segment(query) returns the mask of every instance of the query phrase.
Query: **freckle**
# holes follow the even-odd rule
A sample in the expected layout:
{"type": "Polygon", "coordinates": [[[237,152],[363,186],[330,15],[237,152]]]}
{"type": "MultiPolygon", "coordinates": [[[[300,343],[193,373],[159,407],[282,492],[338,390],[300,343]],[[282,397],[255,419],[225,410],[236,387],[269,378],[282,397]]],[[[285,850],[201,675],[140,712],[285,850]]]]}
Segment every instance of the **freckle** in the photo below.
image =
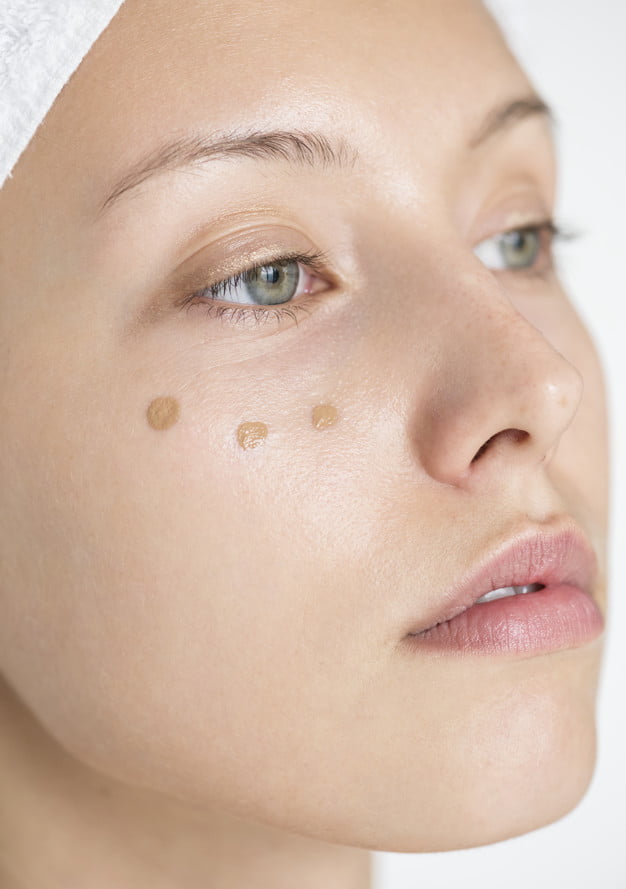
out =
{"type": "Polygon", "coordinates": [[[265,424],[258,422],[246,422],[239,426],[237,432],[237,439],[241,448],[245,450],[253,449],[264,443],[268,434],[268,428],[265,424]]]}
{"type": "Polygon", "coordinates": [[[147,410],[147,417],[149,425],[154,429],[158,431],[166,430],[175,425],[179,418],[180,414],[180,407],[179,403],[175,398],[169,397],[159,397],[151,402],[147,410]]]}
{"type": "Polygon", "coordinates": [[[312,412],[312,420],[314,428],[318,430],[324,430],[334,425],[338,419],[338,411],[333,405],[317,405],[312,412]]]}

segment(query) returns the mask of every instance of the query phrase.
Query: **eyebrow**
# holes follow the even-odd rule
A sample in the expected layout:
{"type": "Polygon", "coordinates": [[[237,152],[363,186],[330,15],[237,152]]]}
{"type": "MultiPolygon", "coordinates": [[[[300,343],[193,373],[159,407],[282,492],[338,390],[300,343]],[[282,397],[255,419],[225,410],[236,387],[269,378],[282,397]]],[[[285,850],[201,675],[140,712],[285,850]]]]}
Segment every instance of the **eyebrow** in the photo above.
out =
{"type": "Polygon", "coordinates": [[[534,93],[530,95],[507,102],[497,107],[489,113],[475,136],[470,140],[469,147],[474,150],[487,142],[494,136],[506,130],[511,126],[533,117],[545,117],[553,127],[555,123],[555,116],[551,108],[544,99],[534,93]]]}
{"type": "MultiPolygon", "coordinates": [[[[212,160],[222,160],[235,157],[263,160],[281,160],[296,165],[325,168],[332,167],[355,167],[359,156],[358,150],[343,139],[332,140],[323,134],[312,132],[274,130],[262,132],[254,131],[243,133],[236,131],[211,137],[194,135],[169,142],[153,151],[131,167],[111,190],[98,211],[98,217],[111,207],[123,196],[160,172],[184,170],[212,160]]],[[[476,149],[497,134],[532,116],[544,116],[554,123],[554,115],[545,101],[535,93],[505,103],[490,112],[469,143],[470,149],[476,149]]]]}
{"type": "Polygon", "coordinates": [[[315,167],[354,167],[358,158],[358,152],[342,139],[334,141],[320,133],[278,130],[265,132],[230,133],[208,138],[196,135],[171,142],[157,149],[133,166],[114,187],[100,208],[100,214],[115,203],[121,196],[140,185],[158,172],[170,170],[183,170],[208,161],[239,157],[261,160],[281,160],[296,165],[315,167]]]}

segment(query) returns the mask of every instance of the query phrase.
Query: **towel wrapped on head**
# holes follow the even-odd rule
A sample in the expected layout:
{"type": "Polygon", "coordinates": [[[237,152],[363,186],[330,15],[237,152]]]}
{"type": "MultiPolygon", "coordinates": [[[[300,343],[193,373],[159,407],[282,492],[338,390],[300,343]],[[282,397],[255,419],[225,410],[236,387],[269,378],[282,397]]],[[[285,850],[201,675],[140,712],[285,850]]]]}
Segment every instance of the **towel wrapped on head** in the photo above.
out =
{"type": "Polygon", "coordinates": [[[123,0],[0,0],[0,188],[5,181],[66,83],[96,40],[122,5],[123,0]]]}

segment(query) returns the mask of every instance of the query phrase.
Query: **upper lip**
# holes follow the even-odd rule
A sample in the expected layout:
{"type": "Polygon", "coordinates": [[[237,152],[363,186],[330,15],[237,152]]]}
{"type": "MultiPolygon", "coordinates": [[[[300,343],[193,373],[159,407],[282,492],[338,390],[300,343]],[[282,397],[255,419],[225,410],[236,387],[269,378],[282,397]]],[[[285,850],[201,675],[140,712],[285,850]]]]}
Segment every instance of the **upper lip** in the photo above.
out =
{"type": "Polygon", "coordinates": [[[532,528],[509,539],[494,550],[456,584],[445,592],[436,613],[423,619],[419,627],[411,631],[408,635],[417,635],[466,611],[489,591],[506,587],[539,584],[548,587],[560,584],[575,586],[591,595],[597,571],[597,560],[590,542],[576,525],[568,524],[547,530],[532,528]]]}

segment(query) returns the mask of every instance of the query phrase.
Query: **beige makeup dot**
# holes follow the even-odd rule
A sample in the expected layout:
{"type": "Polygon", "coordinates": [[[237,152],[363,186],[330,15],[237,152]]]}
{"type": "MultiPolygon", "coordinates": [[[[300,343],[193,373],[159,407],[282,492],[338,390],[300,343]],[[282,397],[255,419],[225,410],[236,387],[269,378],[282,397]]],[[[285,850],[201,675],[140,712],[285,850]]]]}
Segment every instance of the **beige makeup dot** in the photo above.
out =
{"type": "Polygon", "coordinates": [[[169,397],[159,397],[151,402],[147,410],[147,417],[149,425],[154,429],[158,431],[166,430],[175,425],[179,418],[180,414],[180,407],[179,403],[175,398],[169,397]]]}
{"type": "Polygon", "coordinates": [[[318,430],[324,430],[334,425],[338,419],[338,411],[333,405],[317,405],[312,412],[312,420],[314,428],[318,430]]]}
{"type": "Polygon", "coordinates": [[[241,448],[245,450],[253,449],[264,443],[268,434],[268,428],[265,424],[258,422],[248,422],[240,425],[237,431],[237,439],[241,448]]]}

